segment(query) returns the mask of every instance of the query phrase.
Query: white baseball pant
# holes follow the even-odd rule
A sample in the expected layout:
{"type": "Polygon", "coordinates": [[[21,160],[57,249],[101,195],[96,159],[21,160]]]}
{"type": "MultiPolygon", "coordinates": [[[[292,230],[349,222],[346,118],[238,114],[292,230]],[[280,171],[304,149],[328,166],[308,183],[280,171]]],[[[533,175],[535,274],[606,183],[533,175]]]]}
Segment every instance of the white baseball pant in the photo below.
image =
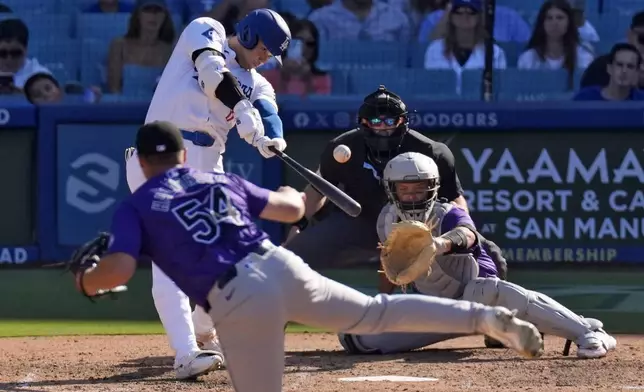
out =
{"type": "MultiPolygon", "coordinates": [[[[170,345],[175,352],[177,359],[199,350],[196,340],[196,334],[205,334],[211,332],[213,328],[212,318],[200,307],[196,305],[194,313],[192,312],[189,299],[164,272],[152,262],[152,295],[157,312],[168,337],[170,345]]],[[[211,147],[196,146],[189,141],[184,140],[186,151],[186,165],[193,168],[206,171],[223,171],[223,160],[217,143],[211,147]]],[[[139,164],[136,153],[126,161],[126,176],[129,187],[132,193],[141,186],[146,180],[139,164]]]]}

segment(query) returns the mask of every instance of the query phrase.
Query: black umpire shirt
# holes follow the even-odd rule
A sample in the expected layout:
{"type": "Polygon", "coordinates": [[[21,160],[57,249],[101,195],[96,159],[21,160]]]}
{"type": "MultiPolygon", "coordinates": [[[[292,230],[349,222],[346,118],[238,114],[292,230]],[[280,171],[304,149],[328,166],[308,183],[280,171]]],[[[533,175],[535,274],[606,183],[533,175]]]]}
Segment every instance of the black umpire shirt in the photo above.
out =
{"type": "MultiPolygon", "coordinates": [[[[320,159],[320,174],[328,181],[337,186],[341,186],[345,193],[352,197],[361,204],[362,208],[361,216],[376,219],[387,202],[387,198],[381,180],[385,162],[382,167],[378,167],[367,158],[367,147],[361,133],[358,129],[354,129],[338,136],[330,141],[323,152],[320,159]],[[333,156],[333,151],[335,147],[342,144],[348,146],[351,150],[351,158],[345,163],[338,163],[333,156]]],[[[432,140],[413,130],[408,130],[397,153],[414,152],[423,154],[433,159],[438,166],[440,177],[439,197],[452,201],[464,193],[455,170],[455,160],[451,151],[445,144],[432,140]]]]}

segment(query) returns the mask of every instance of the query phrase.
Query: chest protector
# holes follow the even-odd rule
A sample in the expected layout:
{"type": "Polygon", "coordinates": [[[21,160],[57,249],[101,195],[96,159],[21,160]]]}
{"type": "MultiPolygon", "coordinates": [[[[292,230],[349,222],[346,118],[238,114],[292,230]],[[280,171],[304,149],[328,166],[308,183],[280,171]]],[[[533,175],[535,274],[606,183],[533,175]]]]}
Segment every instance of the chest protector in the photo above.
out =
{"type": "MultiPolygon", "coordinates": [[[[453,254],[437,256],[428,275],[420,277],[414,281],[413,287],[418,293],[440,297],[455,299],[462,297],[465,287],[469,282],[478,277],[479,269],[477,261],[472,253],[465,254],[453,254]]],[[[384,242],[391,231],[393,223],[400,221],[394,205],[388,203],[381,211],[377,223],[377,230],[380,241],[384,242]]],[[[449,203],[442,203],[436,202],[433,207],[430,217],[436,221],[432,234],[435,238],[441,235],[442,221],[446,215],[454,206],[449,203]]]]}

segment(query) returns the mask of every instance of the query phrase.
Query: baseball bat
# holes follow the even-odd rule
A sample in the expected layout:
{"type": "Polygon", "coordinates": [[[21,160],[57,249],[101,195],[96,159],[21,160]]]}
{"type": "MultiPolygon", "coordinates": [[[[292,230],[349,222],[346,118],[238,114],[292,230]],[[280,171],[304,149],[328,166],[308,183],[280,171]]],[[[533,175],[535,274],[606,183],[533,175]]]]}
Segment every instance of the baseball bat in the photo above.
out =
{"type": "Polygon", "coordinates": [[[276,149],[272,146],[268,148],[279,158],[300,175],[322,195],[326,197],[349,216],[356,217],[361,213],[361,205],[355,200],[320,176],[310,170],[285,153],[276,149]]]}

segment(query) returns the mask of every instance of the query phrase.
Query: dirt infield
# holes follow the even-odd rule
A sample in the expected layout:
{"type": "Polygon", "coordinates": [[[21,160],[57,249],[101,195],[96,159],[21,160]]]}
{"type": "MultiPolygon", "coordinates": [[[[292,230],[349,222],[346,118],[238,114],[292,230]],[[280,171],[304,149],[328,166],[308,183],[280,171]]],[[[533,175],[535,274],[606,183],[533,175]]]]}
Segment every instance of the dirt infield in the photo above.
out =
{"type": "MultiPolygon", "coordinates": [[[[462,338],[439,344],[423,351],[393,356],[347,356],[341,350],[334,335],[322,334],[290,334],[287,339],[286,372],[283,391],[340,391],[344,392],[425,391],[593,391],[644,390],[644,336],[618,335],[618,350],[605,358],[597,360],[579,360],[573,355],[567,359],[560,356],[564,340],[546,337],[546,354],[538,360],[522,360],[509,350],[484,348],[481,337],[462,338]],[[416,382],[344,382],[337,379],[364,376],[399,376],[433,378],[438,381],[416,382]]],[[[165,336],[98,336],[94,337],[23,338],[0,339],[0,391],[103,391],[107,392],[140,391],[232,391],[226,371],[209,374],[196,382],[178,382],[173,379],[172,361],[165,336]]]]}

